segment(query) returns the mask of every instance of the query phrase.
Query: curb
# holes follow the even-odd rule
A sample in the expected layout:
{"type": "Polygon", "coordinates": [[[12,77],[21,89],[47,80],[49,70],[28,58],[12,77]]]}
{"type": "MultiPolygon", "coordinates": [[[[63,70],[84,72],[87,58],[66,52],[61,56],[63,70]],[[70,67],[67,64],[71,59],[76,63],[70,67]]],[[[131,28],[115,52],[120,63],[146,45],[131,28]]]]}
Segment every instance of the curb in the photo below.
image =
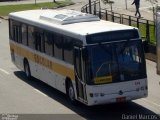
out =
{"type": "MultiPolygon", "coordinates": [[[[75,3],[69,3],[71,4],[67,4],[66,6],[59,6],[51,8],[49,9],[54,9],[63,8],[71,5],[75,5],[75,3]]],[[[8,20],[8,16],[0,16],[0,19],[7,20],[8,20]]]]}
{"type": "Polygon", "coordinates": [[[4,20],[8,20],[8,16],[0,16],[0,18],[4,20]]]}

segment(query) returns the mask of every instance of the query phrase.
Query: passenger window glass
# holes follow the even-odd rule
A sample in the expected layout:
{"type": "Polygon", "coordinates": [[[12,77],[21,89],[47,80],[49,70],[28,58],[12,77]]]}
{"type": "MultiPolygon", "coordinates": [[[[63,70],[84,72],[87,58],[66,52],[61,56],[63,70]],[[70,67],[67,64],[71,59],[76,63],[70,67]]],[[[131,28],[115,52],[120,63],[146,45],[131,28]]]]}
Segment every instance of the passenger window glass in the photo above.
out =
{"type": "Polygon", "coordinates": [[[55,39],[54,43],[55,41],[54,47],[55,57],[63,60],[63,49],[62,51],[63,45],[63,37],[57,34],[54,36],[54,41],[55,39]]]}
{"type": "Polygon", "coordinates": [[[28,26],[28,43],[29,47],[35,49],[35,38],[34,40],[35,35],[34,31],[34,27],[30,26],[28,26]]]}
{"type": "Polygon", "coordinates": [[[51,33],[46,32],[45,35],[45,39],[44,37],[45,41],[45,53],[48,55],[53,56],[54,55],[53,46],[54,48],[53,44],[54,46],[54,41],[53,34],[51,33]]]}
{"type": "Polygon", "coordinates": [[[22,31],[22,44],[27,45],[28,45],[27,32],[27,25],[23,24],[22,25],[21,29],[22,31]]]}
{"type": "Polygon", "coordinates": [[[63,44],[64,52],[64,60],[72,64],[73,64],[73,42],[72,38],[68,37],[64,37],[64,43],[63,41],[64,46],[63,44]]]}

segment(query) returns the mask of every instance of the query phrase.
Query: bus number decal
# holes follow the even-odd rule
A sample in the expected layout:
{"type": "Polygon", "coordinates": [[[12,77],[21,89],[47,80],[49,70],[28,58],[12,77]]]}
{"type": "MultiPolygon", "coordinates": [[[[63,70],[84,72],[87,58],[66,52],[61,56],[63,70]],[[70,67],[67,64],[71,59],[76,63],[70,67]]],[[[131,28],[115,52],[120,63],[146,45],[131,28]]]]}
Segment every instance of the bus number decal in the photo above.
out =
{"type": "Polygon", "coordinates": [[[108,83],[112,82],[112,76],[107,76],[103,77],[99,77],[95,78],[95,84],[97,84],[108,83]]]}
{"type": "Polygon", "coordinates": [[[44,66],[50,69],[52,69],[52,62],[49,60],[45,59],[45,58],[40,56],[36,54],[34,54],[34,58],[35,62],[44,66]]]}

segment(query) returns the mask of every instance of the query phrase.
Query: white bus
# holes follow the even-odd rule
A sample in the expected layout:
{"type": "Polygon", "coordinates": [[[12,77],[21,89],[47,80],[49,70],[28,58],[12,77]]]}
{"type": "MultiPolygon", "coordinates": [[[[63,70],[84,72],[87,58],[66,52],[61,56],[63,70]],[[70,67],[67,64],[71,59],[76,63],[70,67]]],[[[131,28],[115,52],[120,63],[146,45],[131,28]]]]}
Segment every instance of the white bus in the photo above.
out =
{"type": "Polygon", "coordinates": [[[9,26],[10,46],[12,61],[19,69],[23,70],[28,78],[32,76],[59,90],[69,96],[70,101],[73,103],[79,101],[89,106],[110,103],[123,102],[145,97],[148,95],[147,84],[146,66],[142,41],[138,29],[133,27],[101,20],[96,16],[72,10],[52,10],[47,9],[43,10],[32,10],[9,13],[9,26]]]}

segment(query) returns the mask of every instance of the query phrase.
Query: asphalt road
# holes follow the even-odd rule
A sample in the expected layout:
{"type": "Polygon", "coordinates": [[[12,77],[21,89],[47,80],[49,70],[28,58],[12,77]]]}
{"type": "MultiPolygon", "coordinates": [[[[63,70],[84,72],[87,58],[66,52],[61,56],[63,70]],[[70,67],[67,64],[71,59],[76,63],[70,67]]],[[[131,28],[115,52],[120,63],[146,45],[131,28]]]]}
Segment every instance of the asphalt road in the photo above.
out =
{"type": "MultiPolygon", "coordinates": [[[[135,118],[144,117],[148,117],[147,120],[158,120],[158,113],[160,116],[160,87],[159,83],[160,81],[160,77],[156,73],[156,64],[150,61],[147,61],[148,80],[149,86],[149,94],[148,98],[145,98],[126,103],[122,104],[115,104],[96,106],[92,107],[88,107],[80,103],[75,106],[71,105],[66,96],[58,91],[43,83],[36,79],[31,80],[33,81],[28,81],[25,76],[23,72],[17,69],[11,62],[10,57],[8,33],[8,21],[2,20],[0,24],[0,82],[0,113],[17,114],[21,114],[19,115],[25,114],[28,118],[25,120],[34,120],[32,119],[42,120],[40,119],[47,120],[57,117],[61,119],[76,119],[74,120],[83,119],[91,119],[95,120],[102,119],[117,120],[122,119],[126,119],[127,115],[130,115],[135,118]]],[[[4,116],[0,116],[0,119],[4,116]]]]}

